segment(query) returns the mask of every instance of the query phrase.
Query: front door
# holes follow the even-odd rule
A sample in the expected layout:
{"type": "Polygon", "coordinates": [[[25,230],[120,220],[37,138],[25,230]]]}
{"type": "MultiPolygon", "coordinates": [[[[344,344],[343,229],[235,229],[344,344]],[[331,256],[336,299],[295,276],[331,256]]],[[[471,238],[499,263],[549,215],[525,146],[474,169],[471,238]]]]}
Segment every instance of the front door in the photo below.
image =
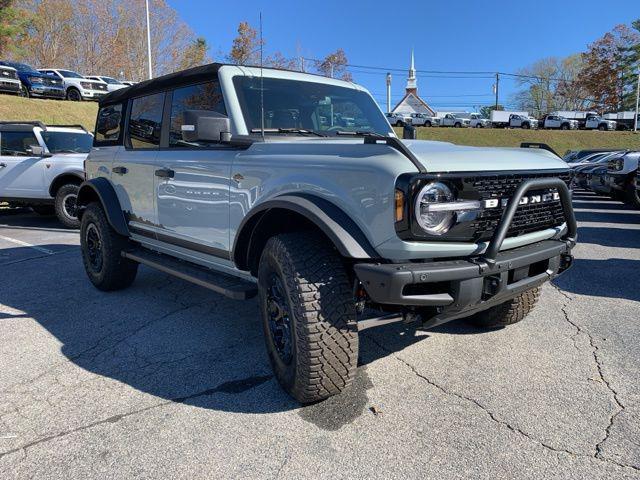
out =
{"type": "Polygon", "coordinates": [[[189,110],[226,114],[223,99],[217,79],[208,82],[176,89],[167,103],[171,110],[164,117],[170,122],[167,148],[160,151],[156,161],[160,173],[154,177],[156,202],[159,229],[159,239],[221,258],[228,258],[230,248],[229,241],[229,204],[231,164],[237,151],[218,143],[197,141],[184,134],[191,126],[184,127],[184,111],[189,110]]]}
{"type": "Polygon", "coordinates": [[[23,130],[17,129],[13,131],[0,131],[0,198],[49,198],[48,190],[45,186],[45,164],[47,160],[40,156],[31,155],[31,146],[40,146],[31,128],[23,130]]]}
{"type": "Polygon", "coordinates": [[[132,100],[125,141],[125,148],[118,151],[112,164],[111,180],[115,188],[122,210],[126,212],[132,233],[153,237],[159,228],[155,206],[154,183],[155,173],[158,168],[156,161],[160,144],[160,136],[165,93],[160,93],[136,98],[132,100]]]}

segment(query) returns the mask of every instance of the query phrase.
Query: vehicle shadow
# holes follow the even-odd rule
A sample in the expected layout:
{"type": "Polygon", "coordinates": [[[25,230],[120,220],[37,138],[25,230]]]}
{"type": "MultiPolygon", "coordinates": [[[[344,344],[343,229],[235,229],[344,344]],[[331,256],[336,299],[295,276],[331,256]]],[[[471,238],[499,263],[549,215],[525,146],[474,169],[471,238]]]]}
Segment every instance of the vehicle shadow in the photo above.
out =
{"type": "Polygon", "coordinates": [[[55,215],[40,215],[27,210],[16,209],[18,212],[5,213],[0,209],[0,219],[0,227],[7,227],[15,229],[25,229],[40,230],[56,232],[73,232],[74,230],[66,228],[61,224],[55,215]]]}
{"type": "MultiPolygon", "coordinates": [[[[264,413],[291,410],[301,406],[281,390],[273,376],[265,350],[258,306],[255,300],[241,302],[233,301],[186,282],[143,267],[131,288],[115,292],[99,292],[87,280],[81,261],[79,247],[64,245],[65,251],[36,259],[2,265],[0,279],[0,321],[28,321],[32,318],[59,341],[61,352],[70,362],[97,376],[110,378],[137,390],[172,402],[188,404],[202,408],[245,413],[264,413]],[[27,285],[38,285],[37,294],[27,285]]],[[[366,411],[368,400],[366,392],[372,385],[367,373],[368,364],[430,337],[413,326],[391,325],[377,329],[374,335],[363,335],[360,344],[360,362],[357,377],[348,393],[338,396],[306,413],[302,418],[330,430],[338,428],[366,411]]],[[[33,378],[23,378],[20,383],[51,382],[42,372],[51,367],[46,365],[30,370],[33,378]]],[[[25,247],[2,249],[6,257],[24,257],[25,247]]],[[[51,251],[59,250],[57,243],[40,246],[51,251]]]]}
{"type": "Polygon", "coordinates": [[[566,273],[552,281],[555,285],[567,292],[591,296],[626,299],[640,302],[640,290],[638,286],[640,279],[640,260],[611,258],[602,260],[584,259],[576,259],[573,266],[566,273]]]}
{"type": "Polygon", "coordinates": [[[640,248],[640,229],[634,229],[616,228],[610,227],[606,228],[596,227],[579,227],[578,234],[579,243],[586,243],[595,244],[608,247],[623,248],[640,248]]]}

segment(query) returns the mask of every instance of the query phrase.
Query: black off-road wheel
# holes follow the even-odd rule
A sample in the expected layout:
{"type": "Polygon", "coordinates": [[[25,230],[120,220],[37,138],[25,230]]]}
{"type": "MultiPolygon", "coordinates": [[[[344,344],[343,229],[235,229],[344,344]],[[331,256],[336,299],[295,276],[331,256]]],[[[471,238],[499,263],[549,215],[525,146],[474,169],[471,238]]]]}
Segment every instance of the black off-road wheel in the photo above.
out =
{"type": "Polygon", "coordinates": [[[259,297],[267,352],[276,377],[283,388],[294,398],[303,404],[313,403],[337,394],[350,386],[356,373],[358,356],[358,337],[355,306],[349,279],[341,258],[336,251],[328,246],[326,240],[309,233],[291,233],[272,237],[267,243],[261,257],[258,272],[259,297]]]}
{"type": "Polygon", "coordinates": [[[138,267],[137,263],[122,257],[122,251],[131,247],[128,238],[120,235],[109,225],[101,205],[97,203],[90,203],[82,217],[80,232],[82,258],[86,273],[95,287],[104,291],[111,291],[123,289],[131,285],[135,279],[138,267]]]}
{"type": "Polygon", "coordinates": [[[632,181],[627,185],[624,197],[624,202],[630,206],[636,209],[640,209],[640,196],[635,181],[632,181]]]}
{"type": "Polygon", "coordinates": [[[494,329],[517,323],[524,319],[534,307],[538,300],[540,293],[540,287],[537,287],[524,292],[511,300],[481,312],[469,318],[468,321],[477,327],[494,329]]]}
{"type": "Polygon", "coordinates": [[[56,191],[54,203],[55,213],[61,223],[67,228],[76,229],[80,227],[80,222],[77,217],[76,204],[79,186],[75,184],[65,184],[56,191]]]}

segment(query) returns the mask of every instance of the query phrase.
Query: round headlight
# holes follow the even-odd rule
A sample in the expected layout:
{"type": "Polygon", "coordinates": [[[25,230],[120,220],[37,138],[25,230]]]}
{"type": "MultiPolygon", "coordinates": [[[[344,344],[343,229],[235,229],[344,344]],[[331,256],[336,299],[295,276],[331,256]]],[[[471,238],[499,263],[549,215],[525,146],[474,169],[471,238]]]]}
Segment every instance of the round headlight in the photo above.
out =
{"type": "Polygon", "coordinates": [[[415,205],[415,217],[418,223],[423,230],[432,235],[441,235],[447,232],[451,227],[455,218],[455,212],[450,210],[440,211],[431,207],[438,204],[452,202],[454,201],[454,195],[448,186],[439,182],[431,182],[421,189],[417,197],[415,205]]]}

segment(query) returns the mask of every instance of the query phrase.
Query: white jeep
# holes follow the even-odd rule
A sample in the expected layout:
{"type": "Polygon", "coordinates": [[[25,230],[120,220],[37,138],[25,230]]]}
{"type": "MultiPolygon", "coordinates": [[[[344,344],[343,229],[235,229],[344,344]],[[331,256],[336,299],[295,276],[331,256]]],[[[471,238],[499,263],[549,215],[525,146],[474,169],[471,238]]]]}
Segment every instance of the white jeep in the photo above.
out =
{"type": "Polygon", "coordinates": [[[108,93],[107,85],[104,81],[91,80],[76,72],[64,69],[39,69],[38,71],[42,73],[53,75],[61,79],[65,88],[67,100],[75,101],[90,100],[97,100],[108,93]]]}
{"type": "Polygon", "coordinates": [[[55,214],[67,228],[78,228],[79,222],[76,216],[75,205],[79,186],[84,179],[83,164],[93,142],[93,135],[89,133],[81,126],[47,126],[39,122],[0,122],[0,202],[6,202],[15,207],[26,206],[43,215],[55,214]]]}

